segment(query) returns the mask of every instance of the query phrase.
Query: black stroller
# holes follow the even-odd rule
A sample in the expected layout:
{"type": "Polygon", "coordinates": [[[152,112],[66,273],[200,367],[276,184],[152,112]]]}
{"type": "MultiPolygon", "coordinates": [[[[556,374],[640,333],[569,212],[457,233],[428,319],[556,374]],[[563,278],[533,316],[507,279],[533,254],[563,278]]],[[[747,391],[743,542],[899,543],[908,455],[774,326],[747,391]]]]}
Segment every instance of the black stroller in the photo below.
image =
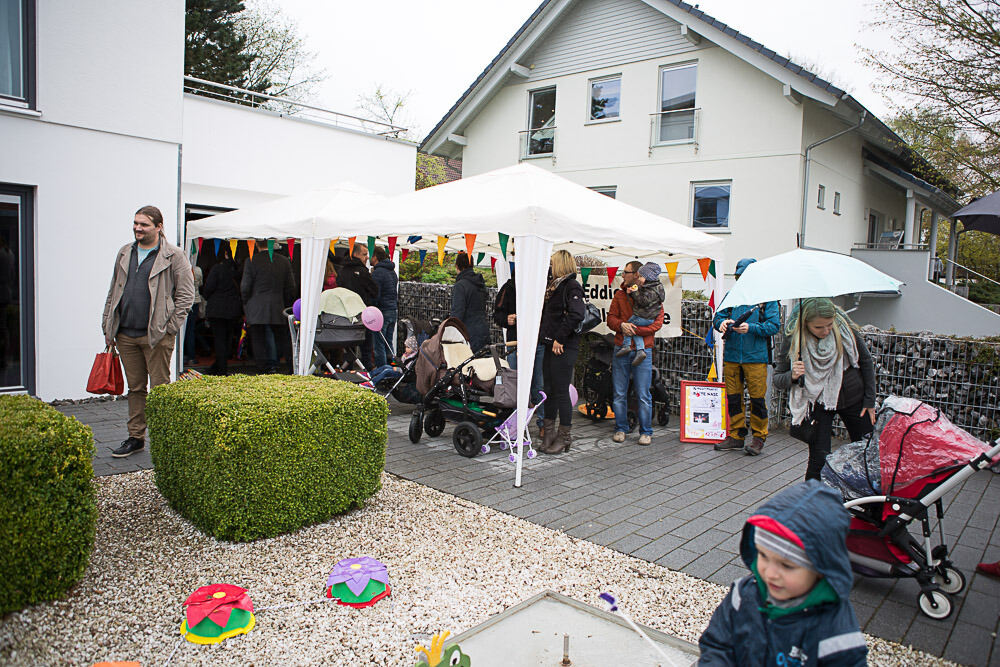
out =
{"type": "MultiPolygon", "coordinates": [[[[601,334],[591,333],[586,335],[590,351],[590,356],[586,365],[583,382],[583,393],[586,415],[595,422],[607,418],[613,401],[612,360],[614,352],[614,334],[601,334]]],[[[670,397],[657,369],[653,367],[651,386],[654,414],[660,427],[669,424],[670,410],[670,397]]],[[[634,388],[630,387],[627,418],[630,432],[634,431],[638,421],[638,402],[634,388]]]]}

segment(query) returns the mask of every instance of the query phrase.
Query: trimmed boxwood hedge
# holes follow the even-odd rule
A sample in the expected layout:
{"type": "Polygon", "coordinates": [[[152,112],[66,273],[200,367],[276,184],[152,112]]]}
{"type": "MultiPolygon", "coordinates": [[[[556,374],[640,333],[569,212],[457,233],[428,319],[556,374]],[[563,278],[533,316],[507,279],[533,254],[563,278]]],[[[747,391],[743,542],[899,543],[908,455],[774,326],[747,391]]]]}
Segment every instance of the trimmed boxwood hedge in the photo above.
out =
{"type": "Polygon", "coordinates": [[[84,574],[95,535],[97,511],[92,483],[94,447],[92,429],[35,398],[19,396],[0,396],[0,574],[0,615],[42,601],[60,597],[84,574]]]}
{"type": "Polygon", "coordinates": [[[322,521],[357,507],[378,490],[385,461],[388,407],[386,401],[375,393],[352,384],[313,377],[273,375],[251,376],[236,375],[183,381],[156,387],[147,398],[147,418],[156,485],[172,507],[204,532],[223,540],[242,541],[270,537],[322,521]]]}

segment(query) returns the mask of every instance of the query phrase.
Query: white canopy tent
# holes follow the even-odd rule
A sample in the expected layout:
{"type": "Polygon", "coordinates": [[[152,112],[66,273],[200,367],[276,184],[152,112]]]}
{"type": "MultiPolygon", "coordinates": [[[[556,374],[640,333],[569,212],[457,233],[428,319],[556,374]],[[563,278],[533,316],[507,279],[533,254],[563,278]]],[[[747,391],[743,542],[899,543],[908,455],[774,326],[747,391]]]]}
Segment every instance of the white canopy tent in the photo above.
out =
{"type": "MultiPolygon", "coordinates": [[[[400,247],[429,250],[427,261],[433,261],[434,253],[466,251],[509,257],[513,252],[517,292],[518,340],[536,340],[550,254],[561,248],[575,255],[587,255],[616,267],[633,260],[664,262],[712,258],[720,268],[715,288],[721,295],[724,260],[723,240],[602,195],[542,169],[522,164],[392,198],[363,202],[357,188],[347,187],[340,207],[335,203],[316,215],[305,218],[298,207],[286,227],[281,217],[281,200],[188,223],[188,237],[245,238],[285,238],[298,235],[302,242],[302,286],[313,285],[313,290],[302,289],[302,322],[316,320],[325,252],[331,239],[376,236],[382,243],[395,236],[400,247]]],[[[524,437],[530,389],[530,374],[518,374],[518,429],[524,437]]],[[[313,327],[300,327],[300,369],[308,368],[313,338],[313,327]]],[[[533,346],[518,348],[518,368],[533,368],[533,346]]],[[[522,461],[520,445],[517,452],[515,486],[520,486],[522,461]]]]}

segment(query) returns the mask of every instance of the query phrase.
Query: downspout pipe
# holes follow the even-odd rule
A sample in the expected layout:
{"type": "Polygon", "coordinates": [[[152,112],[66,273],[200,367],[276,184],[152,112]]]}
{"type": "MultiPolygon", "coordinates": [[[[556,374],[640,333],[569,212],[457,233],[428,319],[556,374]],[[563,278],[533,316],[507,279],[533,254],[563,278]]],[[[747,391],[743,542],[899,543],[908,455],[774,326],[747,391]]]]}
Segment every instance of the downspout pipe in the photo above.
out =
{"type": "Polygon", "coordinates": [[[808,207],[809,189],[808,190],[811,158],[811,151],[815,148],[821,145],[834,140],[844,135],[860,129],[867,117],[867,110],[862,110],[860,118],[857,124],[813,143],[808,146],[805,151],[805,160],[802,193],[802,206],[799,237],[798,241],[799,247],[807,247],[805,242],[806,236],[806,219],[808,207]]]}

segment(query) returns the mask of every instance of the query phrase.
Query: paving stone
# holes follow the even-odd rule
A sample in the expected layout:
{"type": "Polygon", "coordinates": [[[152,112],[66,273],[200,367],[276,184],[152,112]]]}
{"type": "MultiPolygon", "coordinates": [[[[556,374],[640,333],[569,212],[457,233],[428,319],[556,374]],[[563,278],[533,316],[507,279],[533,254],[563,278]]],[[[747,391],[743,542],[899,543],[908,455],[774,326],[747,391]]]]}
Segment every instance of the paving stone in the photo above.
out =
{"type": "Polygon", "coordinates": [[[977,626],[960,625],[955,625],[945,649],[943,657],[963,665],[985,665],[989,664],[992,640],[991,634],[977,626]]]}
{"type": "Polygon", "coordinates": [[[588,541],[607,546],[629,535],[633,534],[637,526],[633,524],[625,523],[618,523],[588,537],[588,541]]]}
{"type": "Polygon", "coordinates": [[[998,617],[996,609],[996,598],[976,591],[967,591],[964,596],[958,616],[958,623],[978,626],[990,632],[996,631],[998,623],[998,617]]]}
{"type": "MultiPolygon", "coordinates": [[[[703,554],[687,565],[683,567],[683,572],[702,579],[706,579],[724,566],[728,564],[730,560],[730,555],[724,552],[710,551],[703,554]]],[[[690,550],[696,553],[698,551],[690,550]]]]}
{"type": "Polygon", "coordinates": [[[670,533],[683,538],[691,539],[712,528],[717,524],[710,519],[699,518],[684,522],[670,533]]]}
{"type": "Polygon", "coordinates": [[[653,540],[637,550],[631,554],[644,560],[660,562],[658,560],[670,552],[678,548],[685,540],[671,535],[663,535],[653,540]]]}
{"type": "Polygon", "coordinates": [[[864,628],[865,631],[889,640],[898,642],[902,640],[914,619],[916,612],[913,605],[908,606],[894,601],[885,600],[864,628]]]}
{"type": "Polygon", "coordinates": [[[680,570],[698,557],[698,554],[681,548],[677,548],[669,552],[655,561],[659,565],[675,570],[680,570]]]}

